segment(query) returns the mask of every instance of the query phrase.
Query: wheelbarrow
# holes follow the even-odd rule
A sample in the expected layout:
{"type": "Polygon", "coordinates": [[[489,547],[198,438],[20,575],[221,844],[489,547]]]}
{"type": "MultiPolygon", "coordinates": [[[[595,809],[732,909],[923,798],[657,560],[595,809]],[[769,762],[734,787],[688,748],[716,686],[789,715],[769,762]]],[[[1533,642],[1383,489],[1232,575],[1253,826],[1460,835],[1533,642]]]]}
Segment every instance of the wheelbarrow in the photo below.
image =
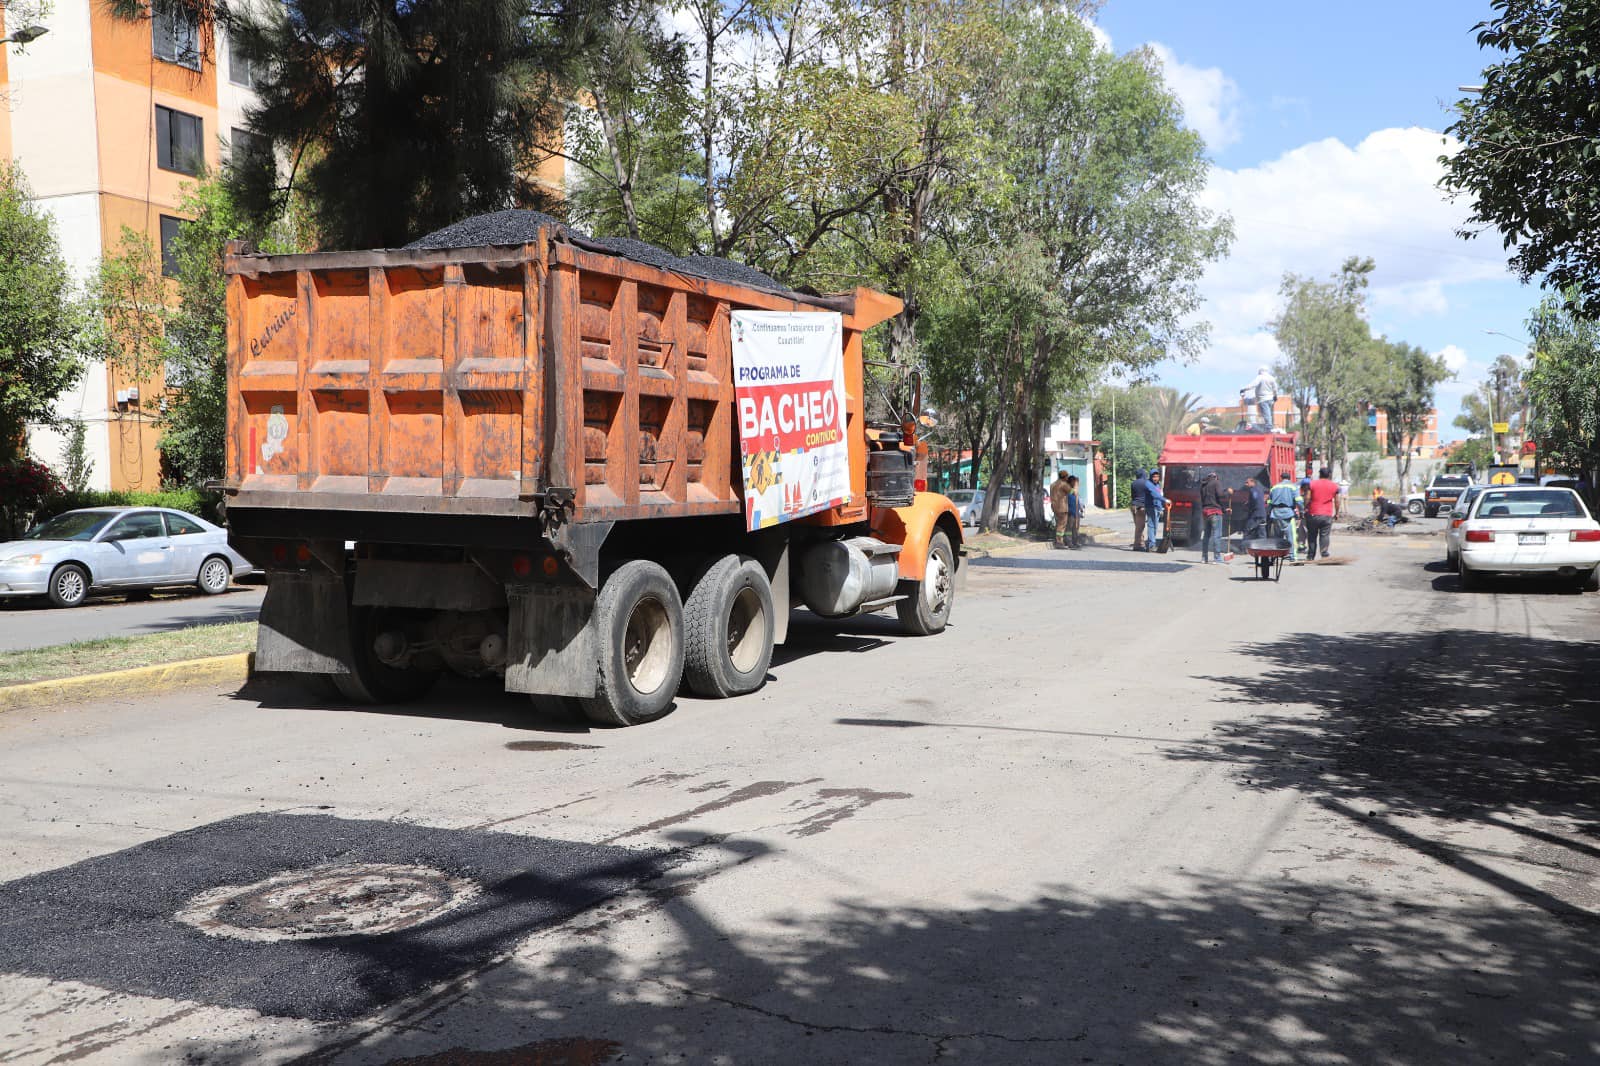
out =
{"type": "Polygon", "coordinates": [[[1280,537],[1266,537],[1247,540],[1243,545],[1244,549],[1253,559],[1258,578],[1262,580],[1280,581],[1284,561],[1291,552],[1291,544],[1288,539],[1280,537]]]}

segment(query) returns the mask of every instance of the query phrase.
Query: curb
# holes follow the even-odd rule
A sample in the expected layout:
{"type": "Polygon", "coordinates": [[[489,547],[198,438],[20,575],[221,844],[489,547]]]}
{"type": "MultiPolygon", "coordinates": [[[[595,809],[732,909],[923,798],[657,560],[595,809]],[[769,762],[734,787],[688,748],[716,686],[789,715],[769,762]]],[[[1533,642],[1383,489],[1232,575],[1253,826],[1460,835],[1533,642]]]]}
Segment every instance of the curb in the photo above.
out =
{"type": "Polygon", "coordinates": [[[213,682],[246,681],[253,671],[254,653],[242,652],[231,654],[73,677],[0,687],[0,712],[28,707],[155,693],[178,687],[213,682]]]}

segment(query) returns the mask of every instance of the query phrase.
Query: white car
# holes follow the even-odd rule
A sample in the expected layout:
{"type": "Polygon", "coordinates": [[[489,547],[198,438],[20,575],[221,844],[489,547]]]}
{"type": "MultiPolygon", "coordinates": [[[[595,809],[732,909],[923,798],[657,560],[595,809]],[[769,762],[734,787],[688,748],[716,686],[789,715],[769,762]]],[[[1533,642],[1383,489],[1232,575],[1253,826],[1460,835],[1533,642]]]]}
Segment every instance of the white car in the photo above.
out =
{"type": "Polygon", "coordinates": [[[943,494],[959,509],[961,526],[975,526],[980,518],[984,500],[984,492],[980,489],[952,489],[943,494]]]}
{"type": "Polygon", "coordinates": [[[1488,486],[1475,484],[1467,488],[1447,517],[1448,523],[1446,527],[1446,563],[1452,567],[1457,566],[1461,542],[1461,529],[1471,508],[1472,503],[1488,486]]]}
{"type": "Polygon", "coordinates": [[[79,607],[93,590],[131,591],[178,585],[194,585],[211,596],[226,591],[234,577],[250,572],[253,565],[227,544],[227,531],[189,513],[169,509],[115,507],[68,511],[37,525],[17,540],[0,544],[0,598],[42,596],[58,607],[79,607]]]}
{"type": "Polygon", "coordinates": [[[1528,486],[1488,486],[1476,497],[1459,529],[1458,571],[1463,589],[1476,588],[1489,574],[1543,574],[1571,580],[1582,590],[1600,590],[1600,527],[1578,494],[1571,489],[1528,486]]]}

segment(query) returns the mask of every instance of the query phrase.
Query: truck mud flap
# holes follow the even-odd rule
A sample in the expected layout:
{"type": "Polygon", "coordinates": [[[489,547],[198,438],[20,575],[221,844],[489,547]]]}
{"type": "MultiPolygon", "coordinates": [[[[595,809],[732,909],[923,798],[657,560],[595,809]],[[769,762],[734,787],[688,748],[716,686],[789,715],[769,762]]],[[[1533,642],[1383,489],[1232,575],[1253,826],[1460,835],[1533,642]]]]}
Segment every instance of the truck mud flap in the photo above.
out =
{"type": "Polygon", "coordinates": [[[348,674],[351,643],[347,594],[342,575],[314,573],[274,573],[270,578],[259,616],[255,669],[261,672],[348,674]]]}
{"type": "Polygon", "coordinates": [[[593,697],[596,693],[596,678],[599,662],[598,637],[594,622],[596,591],[580,584],[507,586],[509,610],[508,653],[504,687],[508,691],[557,696],[593,697]]]}

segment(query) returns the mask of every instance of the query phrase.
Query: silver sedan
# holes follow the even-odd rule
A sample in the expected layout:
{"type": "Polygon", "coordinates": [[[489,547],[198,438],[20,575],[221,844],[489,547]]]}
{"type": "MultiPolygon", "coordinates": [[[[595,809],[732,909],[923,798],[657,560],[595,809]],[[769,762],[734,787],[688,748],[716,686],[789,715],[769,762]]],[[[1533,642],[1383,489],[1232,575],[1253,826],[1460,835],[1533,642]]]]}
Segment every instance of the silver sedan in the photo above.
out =
{"type": "Polygon", "coordinates": [[[226,531],[191,514],[170,509],[118,507],[70,511],[43,522],[16,540],[0,544],[0,597],[44,596],[57,607],[79,606],[92,590],[141,590],[164,586],[193,585],[212,596],[226,590],[235,576],[250,572],[252,565],[228,545],[226,531]]]}

